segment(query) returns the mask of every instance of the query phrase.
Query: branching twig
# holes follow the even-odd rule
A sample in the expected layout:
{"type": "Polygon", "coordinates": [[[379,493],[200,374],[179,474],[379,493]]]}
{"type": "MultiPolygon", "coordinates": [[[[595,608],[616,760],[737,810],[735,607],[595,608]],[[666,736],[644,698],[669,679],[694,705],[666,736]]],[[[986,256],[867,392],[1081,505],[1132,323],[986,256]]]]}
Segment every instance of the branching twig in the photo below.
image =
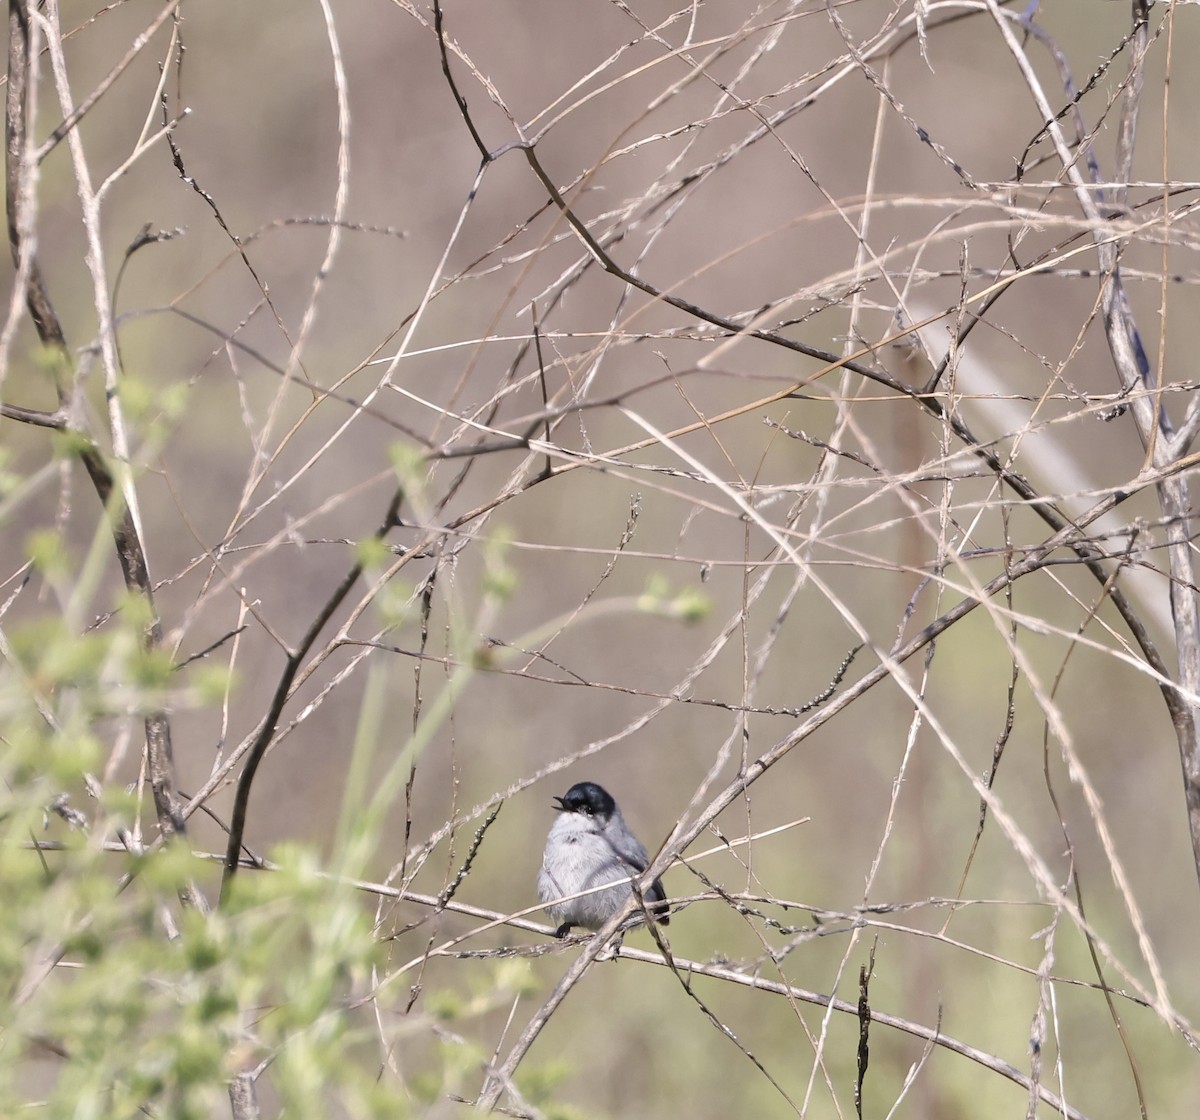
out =
{"type": "MultiPolygon", "coordinates": [[[[34,17],[27,0],[14,0],[9,9],[9,68],[6,110],[6,173],[9,240],[13,258],[20,268],[28,252],[26,300],[41,342],[54,353],[60,373],[56,381],[63,424],[55,422],[46,426],[62,427],[73,411],[73,364],[57,313],[52,305],[32,247],[24,241],[20,209],[29,204],[24,187],[28,181],[27,96],[32,78],[30,24],[34,17]]],[[[156,608],[142,538],[129,503],[122,498],[101,449],[87,433],[72,424],[79,437],[75,447],[107,515],[126,588],[146,605],[148,619],[142,633],[143,644],[148,651],[162,644],[162,629],[156,608]]],[[[187,831],[176,794],[169,716],[163,709],[149,711],[145,717],[147,761],[160,833],[165,840],[187,831]]],[[[203,895],[193,886],[184,893],[191,904],[204,906],[203,895]]],[[[169,3],[158,19],[166,19],[177,4],[169,3]]]]}
{"type": "MultiPolygon", "coordinates": [[[[270,706],[254,739],[247,752],[237,784],[222,875],[221,889],[218,906],[224,903],[239,867],[251,791],[257,770],[273,739],[282,710],[290,694],[292,684],[314,642],[357,581],[363,570],[362,561],[353,564],[323,606],[294,650],[288,650],[285,666],[276,685],[270,706]]],[[[381,540],[396,526],[404,494],[403,488],[397,488],[375,536],[376,540],[381,540]]]]}

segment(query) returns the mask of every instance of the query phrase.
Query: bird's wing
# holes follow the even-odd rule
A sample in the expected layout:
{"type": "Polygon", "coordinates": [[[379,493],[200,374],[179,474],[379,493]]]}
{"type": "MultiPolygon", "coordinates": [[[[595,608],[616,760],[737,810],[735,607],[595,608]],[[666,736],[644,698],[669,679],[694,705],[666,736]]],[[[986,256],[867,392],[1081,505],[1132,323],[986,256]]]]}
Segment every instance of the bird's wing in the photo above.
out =
{"type": "Polygon", "coordinates": [[[606,832],[605,838],[611,848],[622,864],[634,871],[640,873],[646,870],[649,865],[649,856],[645,847],[631,834],[627,832],[623,835],[606,832]]]}
{"type": "MultiPolygon", "coordinates": [[[[605,835],[609,845],[614,854],[629,871],[640,874],[649,867],[650,859],[646,848],[630,832],[623,835],[605,835]]],[[[664,925],[668,923],[666,897],[665,890],[660,879],[656,879],[645,893],[646,900],[652,904],[652,910],[664,925]]]]}

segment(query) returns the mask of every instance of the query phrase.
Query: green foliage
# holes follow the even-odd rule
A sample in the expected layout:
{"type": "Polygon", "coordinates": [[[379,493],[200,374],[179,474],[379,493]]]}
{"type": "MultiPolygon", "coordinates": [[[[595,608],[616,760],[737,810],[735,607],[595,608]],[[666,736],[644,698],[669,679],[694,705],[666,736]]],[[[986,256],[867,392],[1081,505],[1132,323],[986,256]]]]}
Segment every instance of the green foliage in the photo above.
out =
{"type": "Polygon", "coordinates": [[[486,594],[498,600],[506,600],[511,596],[517,585],[517,574],[507,562],[506,557],[511,541],[511,534],[502,528],[485,541],[484,553],[485,571],[483,585],[486,594]]]}
{"type": "Polygon", "coordinates": [[[1,501],[18,492],[24,480],[18,471],[11,469],[12,454],[8,448],[0,446],[0,501],[1,501]]]}
{"type": "Polygon", "coordinates": [[[0,1114],[17,1115],[24,1101],[16,1090],[18,1069],[44,1039],[66,1058],[58,1062],[43,1114],[50,1116],[134,1116],[150,1101],[161,1101],[177,1117],[200,1117],[219,1100],[231,1018],[237,1004],[209,988],[195,971],[186,935],[172,942],[158,919],[185,877],[196,873],[195,860],[184,851],[165,851],[145,856],[131,865],[139,872],[122,891],[111,875],[111,857],[77,831],[68,834],[65,850],[46,854],[44,865],[30,849],[29,805],[20,801],[37,788],[9,786],[4,843],[0,850],[0,906],[9,919],[0,925],[0,959],[9,999],[5,1004],[4,1034],[11,1042],[0,1059],[8,1068],[0,1082],[0,1114]]]}
{"type": "Polygon", "coordinates": [[[26,553],[36,569],[44,575],[62,577],[69,571],[67,552],[60,533],[54,529],[41,529],[29,535],[26,541],[26,553]]]}
{"type": "MultiPolygon", "coordinates": [[[[390,631],[403,625],[413,613],[412,586],[406,579],[390,578],[380,585],[372,603],[373,609],[382,622],[385,629],[390,631]]],[[[387,568],[396,562],[397,556],[396,548],[387,541],[374,535],[356,542],[357,562],[363,567],[366,581],[372,586],[378,586],[387,568]]]]}
{"type": "Polygon", "coordinates": [[[426,464],[425,456],[419,447],[398,441],[390,445],[388,451],[391,464],[399,482],[405,487],[406,491],[412,491],[420,486],[423,478],[426,464]]]}
{"type": "Polygon", "coordinates": [[[127,374],[121,380],[120,387],[121,399],[127,418],[141,427],[157,407],[157,394],[151,384],[138,377],[127,374]]]}
{"type": "Polygon", "coordinates": [[[392,556],[392,550],[385,540],[373,535],[357,542],[356,549],[358,563],[367,569],[382,567],[392,556]]]}
{"type": "Polygon", "coordinates": [[[0,1054],[0,1115],[17,1115],[25,1102],[16,1088],[18,1070],[42,1039],[64,1054],[41,1115],[135,1117],[145,1108],[171,1117],[207,1117],[220,1107],[235,1066],[272,1059],[289,1116],[321,1116],[346,1092],[360,1103],[362,1116],[395,1115],[395,1098],[386,1112],[370,1064],[349,1059],[357,1039],[346,1010],[348,1000],[366,984],[380,951],[359,898],[322,875],[311,851],[283,848],[272,873],[238,877],[225,910],[210,915],[184,909],[172,938],[160,918],[201,869],[180,844],[125,862],[131,877],[123,890],[111,875],[111,857],[76,831],[65,850],[47,854],[45,867],[28,846],[31,813],[19,811],[10,795],[5,806],[5,843],[0,849],[0,964],[9,996],[0,1020],[10,1044],[0,1054]]]}
{"type": "Polygon", "coordinates": [[[645,590],[638,599],[638,608],[645,612],[691,624],[701,621],[710,613],[712,604],[710,599],[703,591],[689,586],[675,592],[664,577],[656,573],[649,578],[645,590]]]}
{"type": "Polygon", "coordinates": [[[83,433],[68,429],[54,432],[51,441],[55,456],[59,459],[66,460],[72,460],[78,457],[80,453],[89,449],[93,446],[91,440],[83,433]]]}
{"type": "Polygon", "coordinates": [[[413,614],[412,596],[413,592],[412,586],[405,581],[391,578],[380,590],[374,600],[373,605],[384,627],[389,631],[396,629],[405,623],[413,614]]]}
{"type": "MultiPolygon", "coordinates": [[[[163,694],[173,682],[174,669],[168,650],[147,647],[143,634],[151,619],[144,601],[134,596],[125,595],[106,627],[82,634],[72,632],[67,617],[44,616],[12,628],[10,635],[12,651],[27,678],[31,694],[45,697],[62,688],[70,688],[93,714],[142,711],[162,705],[163,694]]],[[[39,555],[54,555],[54,549],[47,536],[38,546],[39,555]]],[[[52,563],[66,579],[65,560],[53,559],[52,563]]]]}
{"type": "Polygon", "coordinates": [[[206,706],[219,703],[225,694],[236,686],[237,676],[227,666],[220,664],[199,663],[188,672],[188,682],[195,691],[196,704],[206,706]]]}

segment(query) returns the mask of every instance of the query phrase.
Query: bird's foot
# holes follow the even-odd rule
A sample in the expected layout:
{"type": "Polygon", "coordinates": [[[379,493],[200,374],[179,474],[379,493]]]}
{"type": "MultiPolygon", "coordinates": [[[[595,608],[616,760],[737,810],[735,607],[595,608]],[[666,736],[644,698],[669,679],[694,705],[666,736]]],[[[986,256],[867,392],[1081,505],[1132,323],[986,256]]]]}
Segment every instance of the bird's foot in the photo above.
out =
{"type": "Polygon", "coordinates": [[[600,952],[595,956],[596,962],[614,960],[619,956],[623,943],[623,933],[619,933],[610,940],[600,952]]]}

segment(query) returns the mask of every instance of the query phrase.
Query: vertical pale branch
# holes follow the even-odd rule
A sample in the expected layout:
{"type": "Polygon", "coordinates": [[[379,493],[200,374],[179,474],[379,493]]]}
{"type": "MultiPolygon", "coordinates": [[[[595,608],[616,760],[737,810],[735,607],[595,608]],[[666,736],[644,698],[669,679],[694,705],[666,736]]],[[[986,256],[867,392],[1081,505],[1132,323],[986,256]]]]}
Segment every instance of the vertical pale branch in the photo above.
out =
{"type": "MultiPolygon", "coordinates": [[[[59,322],[51,304],[36,255],[26,243],[22,227],[27,207],[31,205],[29,181],[35,169],[28,147],[26,121],[30,91],[29,82],[33,45],[27,3],[16,0],[9,5],[9,61],[6,97],[6,211],[10,248],[15,265],[27,275],[25,294],[27,308],[43,344],[65,354],[66,347],[59,322]]],[[[65,389],[59,384],[60,403],[64,403],[65,389]]]]}
{"type": "MultiPolygon", "coordinates": [[[[1170,576],[1170,603],[1176,643],[1178,680],[1185,696],[1195,697],[1200,689],[1200,610],[1195,592],[1195,569],[1192,561],[1190,484],[1186,472],[1161,479],[1156,488],[1165,526],[1170,576]]],[[[1200,727],[1194,702],[1178,697],[1170,709],[1180,754],[1186,808],[1196,871],[1200,879],[1200,727]]],[[[1144,66],[1149,40],[1148,16],[1146,0],[1138,0],[1133,5],[1136,24],[1124,99],[1118,174],[1123,185],[1131,179],[1137,120],[1144,83],[1144,66]]],[[[1142,433],[1150,447],[1150,460],[1156,469],[1168,467],[1186,455],[1193,436],[1189,424],[1176,434],[1162,408],[1160,384],[1142,358],[1140,373],[1149,389],[1159,390],[1149,397],[1157,421],[1151,431],[1142,433]]],[[[1110,325],[1108,312],[1105,317],[1106,330],[1115,355],[1114,332],[1119,329],[1116,342],[1136,336],[1131,312],[1114,275],[1112,287],[1121,313],[1119,324],[1110,325]]]]}
{"type": "MultiPolygon", "coordinates": [[[[1193,508],[1187,474],[1178,473],[1158,483],[1157,492],[1166,527],[1170,573],[1170,601],[1176,641],[1179,682],[1187,695],[1195,696],[1200,688],[1200,615],[1195,588],[1190,521],[1193,508]]],[[[1181,701],[1171,709],[1180,755],[1185,798],[1195,867],[1200,878],[1200,725],[1194,703],[1181,701]]],[[[1148,0],[1137,0],[1134,4],[1135,33],[1120,133],[1121,144],[1119,173],[1124,184],[1131,176],[1137,117],[1143,85],[1144,63],[1149,42],[1148,0]]],[[[1186,457],[1200,422],[1200,410],[1193,404],[1178,431],[1154,442],[1152,463],[1157,467],[1167,466],[1186,457]]],[[[1164,179],[1169,148],[1166,139],[1164,104],[1164,179]]],[[[1156,394],[1155,405],[1161,411],[1161,398],[1156,394]]],[[[1164,83],[1164,98],[1169,95],[1169,84],[1164,83]]],[[[1164,221],[1169,218],[1164,197],[1164,221]]],[[[1164,238],[1164,254],[1170,241],[1164,238]]],[[[1162,330],[1166,329],[1165,308],[1162,330]]]]}
{"type": "MultiPolygon", "coordinates": [[[[1186,694],[1194,697],[1200,687],[1200,612],[1196,598],[1190,522],[1192,506],[1188,476],[1182,472],[1158,483],[1157,491],[1166,526],[1171,580],[1170,587],[1171,610],[1175,631],[1179,680],[1186,694]]],[[[1194,702],[1180,702],[1171,710],[1179,748],[1194,863],[1200,878],[1200,726],[1194,702]]],[[[1136,82],[1132,74],[1126,98],[1130,116],[1134,122],[1142,86],[1141,76],[1148,42],[1148,26],[1144,0],[1134,5],[1138,23],[1130,69],[1136,68],[1136,82]]],[[[1187,456],[1194,435],[1196,419],[1200,413],[1194,409],[1174,437],[1160,439],[1154,446],[1154,466],[1166,466],[1187,456]]],[[[1133,153],[1120,170],[1129,177],[1133,153]]],[[[1132,123],[1129,129],[1131,150],[1135,133],[1132,123]]],[[[1168,149],[1164,146],[1164,161],[1168,149]]]]}
{"type": "MultiPolygon", "coordinates": [[[[22,236],[21,208],[30,171],[27,126],[29,88],[32,80],[31,22],[34,17],[27,0],[14,0],[10,6],[8,86],[6,102],[6,161],[7,211],[10,248],[15,262],[27,275],[26,303],[41,342],[53,353],[61,373],[56,380],[60,406],[58,414],[44,414],[40,421],[30,415],[27,420],[53,427],[73,426],[71,358],[60,322],[51,301],[34,251],[22,236]]],[[[128,506],[119,493],[112,472],[95,441],[82,430],[76,452],[107,512],[125,587],[146,606],[147,621],[142,630],[142,645],[147,651],[160,647],[163,629],[156,610],[143,541],[128,506]]],[[[169,718],[164,708],[154,708],[145,715],[147,763],[159,831],[165,841],[186,831],[176,790],[169,718]]],[[[197,888],[190,887],[184,893],[185,900],[200,907],[206,903],[197,888]]]]}
{"type": "Polygon", "coordinates": [[[230,1082],[229,1093],[232,1120],[258,1120],[261,1114],[258,1104],[253,1072],[244,1072],[236,1075],[230,1082]]]}
{"type": "MultiPolygon", "coordinates": [[[[992,15],[1031,92],[1079,206],[1090,227],[1100,266],[1100,303],[1106,340],[1122,389],[1129,397],[1133,418],[1147,453],[1148,463],[1161,472],[1182,460],[1194,434],[1194,421],[1177,433],[1161,405],[1159,386],[1149,368],[1120,276],[1119,261],[1125,239],[1114,236],[1114,225],[1101,214],[1092,186],[1085,181],[1029,59],[996,1],[988,0],[992,15]]],[[[1162,687],[1176,735],[1183,773],[1184,793],[1196,872],[1200,879],[1200,726],[1192,698],[1200,687],[1200,609],[1197,605],[1190,539],[1191,491],[1184,473],[1170,471],[1155,485],[1166,528],[1170,578],[1170,601],[1177,654],[1177,682],[1182,688],[1162,687]]],[[[1130,177],[1136,143],[1136,124],[1143,85],[1143,67],[1149,40],[1146,0],[1136,0],[1133,13],[1136,23],[1122,113],[1118,175],[1123,183],[1130,177]]]]}

